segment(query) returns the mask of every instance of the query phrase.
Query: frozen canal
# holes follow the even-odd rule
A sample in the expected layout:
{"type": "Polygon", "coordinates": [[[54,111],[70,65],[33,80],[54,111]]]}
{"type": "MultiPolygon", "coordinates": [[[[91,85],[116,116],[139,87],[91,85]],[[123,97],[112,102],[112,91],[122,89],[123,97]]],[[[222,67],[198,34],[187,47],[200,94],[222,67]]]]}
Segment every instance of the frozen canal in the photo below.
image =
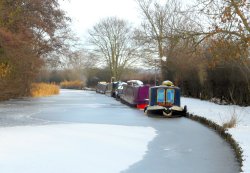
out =
{"type": "Polygon", "coordinates": [[[194,173],[234,173],[239,172],[239,166],[229,145],[225,142],[213,131],[197,123],[185,118],[169,119],[146,117],[142,111],[130,108],[109,97],[88,91],[78,91],[62,90],[60,95],[51,97],[30,99],[13,100],[0,103],[0,173],[80,173],[84,172],[95,173],[194,173]]]}

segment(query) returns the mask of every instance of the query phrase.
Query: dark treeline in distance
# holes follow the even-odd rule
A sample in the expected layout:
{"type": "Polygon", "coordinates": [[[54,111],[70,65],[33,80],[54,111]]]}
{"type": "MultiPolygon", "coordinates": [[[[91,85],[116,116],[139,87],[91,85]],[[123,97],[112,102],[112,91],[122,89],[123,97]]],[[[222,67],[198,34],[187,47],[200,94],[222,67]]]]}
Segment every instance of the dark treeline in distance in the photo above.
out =
{"type": "Polygon", "coordinates": [[[182,90],[182,94],[186,96],[209,100],[213,98],[219,99],[218,102],[224,102],[232,104],[246,105],[250,105],[250,59],[242,57],[242,50],[236,50],[239,45],[232,43],[228,43],[228,41],[220,41],[216,40],[216,43],[206,43],[204,49],[204,45],[200,47],[199,53],[187,52],[184,51],[180,53],[171,56],[168,61],[164,69],[164,74],[165,78],[172,80],[176,85],[180,86],[182,90]]]}

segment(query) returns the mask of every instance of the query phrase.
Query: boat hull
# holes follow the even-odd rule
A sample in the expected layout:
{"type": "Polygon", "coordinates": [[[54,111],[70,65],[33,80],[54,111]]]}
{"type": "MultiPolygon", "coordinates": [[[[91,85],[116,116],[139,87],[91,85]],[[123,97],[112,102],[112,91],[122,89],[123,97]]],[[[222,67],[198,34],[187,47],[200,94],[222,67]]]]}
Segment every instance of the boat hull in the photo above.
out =
{"type": "Polygon", "coordinates": [[[123,90],[123,94],[120,97],[121,101],[126,103],[130,105],[136,107],[140,107],[141,109],[143,105],[145,105],[144,108],[148,103],[148,98],[149,90],[149,86],[145,85],[146,86],[132,86],[126,85],[128,86],[124,86],[123,90]]]}

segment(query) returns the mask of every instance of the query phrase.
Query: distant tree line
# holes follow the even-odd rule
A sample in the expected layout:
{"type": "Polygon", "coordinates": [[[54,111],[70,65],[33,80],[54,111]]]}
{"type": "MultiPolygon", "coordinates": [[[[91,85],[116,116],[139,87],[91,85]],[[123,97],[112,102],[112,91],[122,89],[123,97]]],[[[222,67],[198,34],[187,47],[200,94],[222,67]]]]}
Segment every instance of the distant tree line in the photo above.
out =
{"type": "MultiPolygon", "coordinates": [[[[63,69],[53,70],[49,71],[48,69],[44,70],[41,70],[40,73],[39,78],[36,78],[36,82],[40,82],[53,83],[60,84],[61,82],[68,81],[73,81],[78,80],[82,81],[83,84],[88,87],[95,87],[99,81],[111,82],[110,68],[102,68],[92,67],[88,68],[85,68],[85,70],[81,73],[77,72],[73,69],[63,69]],[[80,74],[84,75],[80,77],[79,74],[80,74]]],[[[125,73],[121,76],[120,80],[123,81],[127,81],[133,79],[141,80],[142,81],[146,84],[154,85],[155,80],[154,82],[155,75],[151,71],[140,69],[131,68],[128,68],[124,69],[125,73]]],[[[157,72],[157,77],[159,77],[159,75],[157,72]]]]}
{"type": "Polygon", "coordinates": [[[242,52],[244,50],[234,50],[239,48],[237,44],[229,43],[228,40],[217,40],[208,42],[198,48],[201,53],[184,51],[179,54],[173,54],[168,60],[165,67],[165,73],[164,74],[167,79],[173,80],[175,84],[181,87],[183,95],[193,97],[204,99],[218,98],[221,101],[225,101],[229,103],[239,104],[244,105],[250,105],[249,90],[250,73],[249,71],[250,63],[250,59],[244,58],[246,60],[239,60],[242,58],[240,54],[237,55],[238,52],[242,52]]]}

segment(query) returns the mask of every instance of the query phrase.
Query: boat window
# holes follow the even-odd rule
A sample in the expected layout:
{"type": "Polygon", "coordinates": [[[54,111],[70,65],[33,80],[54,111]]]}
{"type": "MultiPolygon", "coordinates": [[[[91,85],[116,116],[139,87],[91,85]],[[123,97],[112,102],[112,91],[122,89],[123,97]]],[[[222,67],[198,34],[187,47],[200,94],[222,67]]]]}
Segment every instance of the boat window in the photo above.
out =
{"type": "Polygon", "coordinates": [[[174,101],[175,91],[174,89],[167,89],[166,100],[167,103],[172,103],[173,105],[174,101]]]}
{"type": "Polygon", "coordinates": [[[165,89],[159,88],[157,91],[157,102],[160,103],[165,103],[165,89]]]}

